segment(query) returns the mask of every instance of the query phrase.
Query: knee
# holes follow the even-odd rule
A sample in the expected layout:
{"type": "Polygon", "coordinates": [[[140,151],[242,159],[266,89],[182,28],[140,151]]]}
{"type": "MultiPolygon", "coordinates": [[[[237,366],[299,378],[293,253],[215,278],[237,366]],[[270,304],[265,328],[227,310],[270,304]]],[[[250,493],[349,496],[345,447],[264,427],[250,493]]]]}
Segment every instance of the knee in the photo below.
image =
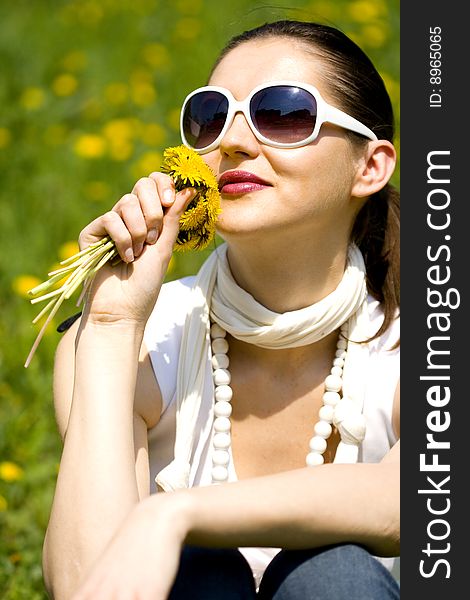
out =
{"type": "Polygon", "coordinates": [[[346,544],[315,550],[283,551],[277,555],[266,571],[261,586],[263,593],[260,598],[272,598],[276,600],[304,600],[312,598],[343,600],[370,600],[399,598],[398,586],[386,569],[362,547],[352,544],[346,544]]]}

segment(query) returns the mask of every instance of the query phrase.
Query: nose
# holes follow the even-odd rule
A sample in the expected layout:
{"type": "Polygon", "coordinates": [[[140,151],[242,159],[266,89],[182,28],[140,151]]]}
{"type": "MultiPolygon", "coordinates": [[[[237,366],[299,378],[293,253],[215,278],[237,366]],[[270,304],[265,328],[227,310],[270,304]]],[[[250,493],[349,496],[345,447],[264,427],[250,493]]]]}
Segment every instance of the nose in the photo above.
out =
{"type": "Polygon", "coordinates": [[[246,118],[242,112],[237,112],[225,134],[221,140],[220,145],[220,152],[227,157],[241,154],[245,156],[254,157],[258,155],[260,150],[260,144],[250,127],[246,118]]]}

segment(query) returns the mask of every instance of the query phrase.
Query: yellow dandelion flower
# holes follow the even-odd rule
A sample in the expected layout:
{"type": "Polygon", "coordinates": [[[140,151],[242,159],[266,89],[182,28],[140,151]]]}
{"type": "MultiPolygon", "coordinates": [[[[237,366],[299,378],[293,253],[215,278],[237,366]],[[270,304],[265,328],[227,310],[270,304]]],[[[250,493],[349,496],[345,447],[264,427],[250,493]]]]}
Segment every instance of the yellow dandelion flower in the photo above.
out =
{"type": "Polygon", "coordinates": [[[11,482],[16,481],[22,479],[24,472],[22,468],[16,464],[12,462],[8,461],[3,461],[5,462],[0,463],[0,478],[7,482],[11,482]]]}
{"type": "Polygon", "coordinates": [[[85,186],[85,196],[89,198],[94,201],[102,201],[109,197],[110,193],[110,186],[106,183],[102,181],[89,181],[85,186]]]}
{"type": "Polygon", "coordinates": [[[11,140],[11,133],[8,129],[4,127],[0,127],[0,149],[7,147],[10,144],[11,140]]]}
{"type": "Polygon", "coordinates": [[[168,67],[171,61],[170,58],[170,54],[167,48],[163,45],[159,43],[151,43],[144,46],[142,52],[142,56],[146,63],[152,67],[155,68],[161,69],[165,67],[168,67]]]}
{"type": "Polygon", "coordinates": [[[193,185],[198,190],[198,194],[193,199],[180,219],[180,230],[176,242],[175,249],[180,251],[205,248],[215,235],[215,224],[220,211],[220,198],[216,177],[200,156],[194,151],[180,145],[180,146],[167,148],[164,152],[164,161],[162,167],[162,171],[170,175],[175,180],[175,187],[177,191],[193,185]]]}
{"type": "Polygon", "coordinates": [[[28,291],[33,288],[41,282],[37,277],[30,275],[20,275],[13,280],[12,285],[14,292],[18,295],[22,297],[28,297],[28,291]]]}
{"type": "Polygon", "coordinates": [[[22,558],[20,553],[16,552],[8,556],[10,561],[12,564],[16,564],[20,562],[22,558]]]}
{"type": "Polygon", "coordinates": [[[132,170],[132,174],[135,178],[146,177],[151,173],[157,171],[162,160],[162,153],[154,151],[150,151],[143,154],[137,162],[133,165],[132,170]]]}
{"type": "Polygon", "coordinates": [[[0,512],[2,512],[6,511],[8,507],[8,503],[6,499],[1,495],[0,496],[0,512]]]}
{"type": "Polygon", "coordinates": [[[45,102],[45,91],[41,88],[32,86],[24,89],[21,95],[20,99],[20,103],[25,109],[30,110],[36,110],[40,108],[45,102]]]}
{"type": "Polygon", "coordinates": [[[86,66],[88,62],[87,55],[82,51],[76,50],[70,52],[65,55],[61,62],[63,68],[68,71],[79,71],[83,70],[86,66]]]}
{"type": "Polygon", "coordinates": [[[382,46],[385,42],[387,38],[388,33],[384,27],[377,24],[372,24],[364,26],[362,33],[365,42],[369,47],[378,48],[382,46]]]}
{"type": "Polygon", "coordinates": [[[131,97],[133,102],[138,106],[143,107],[151,105],[155,102],[157,95],[155,88],[149,83],[141,82],[131,88],[131,97]]]}
{"type": "Polygon", "coordinates": [[[180,222],[180,229],[188,231],[186,230],[196,229],[204,224],[208,214],[206,207],[203,202],[196,202],[196,204],[190,208],[189,207],[181,217],[180,222]]]}
{"type": "Polygon", "coordinates": [[[166,130],[160,124],[156,123],[150,123],[142,126],[140,137],[145,144],[149,146],[161,146],[166,138],[166,130]]]}
{"type": "Polygon", "coordinates": [[[104,90],[104,94],[105,98],[108,103],[116,106],[121,105],[126,102],[129,96],[129,90],[127,84],[120,82],[115,82],[107,85],[104,90]]]}
{"type": "Polygon", "coordinates": [[[180,117],[181,109],[179,108],[174,108],[168,113],[167,118],[167,122],[172,129],[179,132],[180,126],[180,117]]]}
{"type": "Polygon", "coordinates": [[[106,142],[104,138],[95,134],[83,134],[77,138],[74,148],[76,154],[84,158],[91,159],[100,158],[105,153],[106,147],[106,142]]]}
{"type": "Polygon", "coordinates": [[[194,18],[186,17],[188,18],[183,18],[177,21],[175,28],[174,34],[177,39],[188,40],[188,41],[193,40],[199,35],[202,29],[202,25],[200,21],[194,18]]]}
{"type": "Polygon", "coordinates": [[[73,95],[76,90],[78,86],[78,82],[76,78],[72,75],[68,73],[64,73],[56,77],[52,83],[52,89],[55,94],[60,97],[64,97],[68,96],[73,95]]]}
{"type": "Polygon", "coordinates": [[[351,3],[346,7],[353,20],[363,23],[366,23],[378,18],[383,12],[383,6],[377,0],[358,0],[351,3]]]}
{"type": "Polygon", "coordinates": [[[176,5],[177,10],[182,14],[193,15],[197,14],[200,12],[202,5],[202,0],[177,0],[176,5]]]}
{"type": "Polygon", "coordinates": [[[79,252],[79,246],[77,241],[74,240],[63,243],[60,247],[58,253],[60,260],[65,260],[69,258],[78,252],[79,252]]]}

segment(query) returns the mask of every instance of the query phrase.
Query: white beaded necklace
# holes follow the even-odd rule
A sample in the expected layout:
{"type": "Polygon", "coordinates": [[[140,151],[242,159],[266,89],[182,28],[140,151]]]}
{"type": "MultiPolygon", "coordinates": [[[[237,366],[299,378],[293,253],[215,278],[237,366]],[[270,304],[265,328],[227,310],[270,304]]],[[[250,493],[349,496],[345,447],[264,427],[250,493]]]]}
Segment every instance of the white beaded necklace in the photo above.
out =
{"type": "MultiPolygon", "coordinates": [[[[231,423],[230,418],[232,411],[231,403],[233,392],[230,386],[231,378],[229,368],[229,359],[227,354],[229,347],[226,337],[226,331],[214,322],[210,329],[212,352],[212,365],[215,390],[214,421],[213,426],[214,430],[212,446],[212,484],[218,484],[226,482],[229,476],[228,468],[230,461],[231,433],[231,423]]],[[[334,360],[330,373],[325,380],[325,391],[323,395],[323,404],[319,411],[319,419],[314,426],[314,434],[309,443],[309,451],[306,456],[306,466],[316,466],[324,463],[323,455],[327,447],[327,441],[332,432],[332,423],[335,423],[335,409],[342,399],[343,369],[347,352],[347,341],[346,337],[347,323],[341,326],[334,360]]]]}

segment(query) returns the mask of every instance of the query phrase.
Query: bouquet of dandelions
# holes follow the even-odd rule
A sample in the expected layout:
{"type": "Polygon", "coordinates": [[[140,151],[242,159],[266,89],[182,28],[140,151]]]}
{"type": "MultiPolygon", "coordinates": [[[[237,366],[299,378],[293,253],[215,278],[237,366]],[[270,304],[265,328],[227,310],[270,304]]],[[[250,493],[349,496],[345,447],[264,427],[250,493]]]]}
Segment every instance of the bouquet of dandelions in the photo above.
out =
{"type": "MultiPolygon", "coordinates": [[[[220,211],[220,198],[217,181],[213,173],[196,152],[182,145],[168,148],[164,152],[164,158],[161,171],[171,176],[175,183],[176,192],[188,187],[193,187],[198,191],[179,220],[179,230],[174,249],[178,251],[201,250],[207,247],[215,236],[215,224],[220,211]]],[[[48,279],[27,292],[33,304],[48,300],[47,304],[34,319],[32,323],[36,323],[47,314],[47,318],[35,340],[24,366],[28,367],[47,327],[64,301],[69,299],[79,287],[83,285],[77,304],[78,307],[83,300],[96,272],[110,260],[112,265],[121,261],[113,241],[108,236],[104,238],[60,263],[62,265],[60,269],[48,273],[48,279]],[[63,284],[57,287],[60,281],[63,284]]]]}

